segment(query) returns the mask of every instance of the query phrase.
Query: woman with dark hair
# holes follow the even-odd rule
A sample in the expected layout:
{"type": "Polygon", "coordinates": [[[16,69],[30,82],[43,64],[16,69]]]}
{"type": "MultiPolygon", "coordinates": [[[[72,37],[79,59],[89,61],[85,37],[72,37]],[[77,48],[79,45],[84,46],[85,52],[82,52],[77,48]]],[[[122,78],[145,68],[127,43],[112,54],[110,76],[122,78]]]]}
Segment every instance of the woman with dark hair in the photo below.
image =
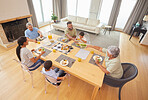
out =
{"type": "Polygon", "coordinates": [[[44,51],[42,51],[40,55],[39,53],[39,56],[35,57],[33,57],[32,51],[33,53],[34,49],[30,51],[30,50],[25,47],[28,45],[28,41],[26,37],[25,36],[21,36],[18,40],[17,43],[18,41],[18,47],[16,48],[16,52],[17,56],[21,62],[23,64],[27,66],[28,66],[29,70],[32,71],[36,69],[43,63],[45,62],[40,59],[41,55],[42,55],[46,52],[44,51]]]}

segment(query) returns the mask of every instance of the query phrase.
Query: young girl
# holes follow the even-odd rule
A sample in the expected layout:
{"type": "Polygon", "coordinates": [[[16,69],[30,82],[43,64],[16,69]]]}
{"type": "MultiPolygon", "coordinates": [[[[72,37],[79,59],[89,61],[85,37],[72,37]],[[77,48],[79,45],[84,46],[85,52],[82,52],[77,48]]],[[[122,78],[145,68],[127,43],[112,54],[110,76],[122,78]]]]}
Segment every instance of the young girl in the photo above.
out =
{"type": "Polygon", "coordinates": [[[17,56],[21,62],[21,63],[25,65],[30,69],[28,70],[32,71],[36,69],[43,63],[45,62],[40,59],[41,55],[42,55],[46,52],[44,51],[42,51],[40,55],[39,53],[39,56],[35,57],[33,57],[32,51],[33,53],[34,49],[30,51],[30,50],[25,47],[28,45],[28,41],[26,37],[25,36],[21,36],[18,40],[17,43],[18,41],[18,47],[17,45],[16,52],[17,56]]]}

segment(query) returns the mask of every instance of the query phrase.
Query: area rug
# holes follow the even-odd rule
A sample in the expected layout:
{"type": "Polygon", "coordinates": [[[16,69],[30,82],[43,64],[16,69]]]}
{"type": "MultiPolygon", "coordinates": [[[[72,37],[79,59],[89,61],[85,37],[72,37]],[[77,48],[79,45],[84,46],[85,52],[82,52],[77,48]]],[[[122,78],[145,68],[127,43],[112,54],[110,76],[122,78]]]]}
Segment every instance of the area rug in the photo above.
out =
{"type": "MultiPolygon", "coordinates": [[[[119,46],[120,32],[115,31],[111,31],[109,35],[109,32],[107,31],[105,35],[102,30],[99,35],[97,35],[93,33],[91,33],[85,32],[85,35],[86,33],[88,38],[89,38],[91,46],[92,45],[99,46],[103,48],[107,48],[107,47],[112,45],[117,46],[119,46]]],[[[51,33],[62,36],[64,36],[64,32],[62,31],[53,29],[52,31],[51,29],[51,33]]],[[[79,30],[77,30],[77,34],[78,34],[82,31],[79,30]]]]}

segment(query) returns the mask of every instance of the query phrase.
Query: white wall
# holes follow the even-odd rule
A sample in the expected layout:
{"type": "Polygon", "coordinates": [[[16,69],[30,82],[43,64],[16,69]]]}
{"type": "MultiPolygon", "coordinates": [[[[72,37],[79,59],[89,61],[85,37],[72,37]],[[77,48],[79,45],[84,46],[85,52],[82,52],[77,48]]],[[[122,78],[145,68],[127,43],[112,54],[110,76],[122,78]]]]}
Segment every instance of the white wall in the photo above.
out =
{"type": "Polygon", "coordinates": [[[28,15],[30,15],[29,8],[28,7],[27,0],[0,0],[0,20],[4,20],[17,17],[28,15]]]}

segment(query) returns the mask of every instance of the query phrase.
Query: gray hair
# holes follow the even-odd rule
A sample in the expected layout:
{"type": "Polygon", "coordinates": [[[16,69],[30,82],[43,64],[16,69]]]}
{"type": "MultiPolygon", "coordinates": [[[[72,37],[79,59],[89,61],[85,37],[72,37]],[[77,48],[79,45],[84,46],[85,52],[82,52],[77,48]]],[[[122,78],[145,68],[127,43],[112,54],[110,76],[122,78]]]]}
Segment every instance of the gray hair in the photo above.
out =
{"type": "Polygon", "coordinates": [[[107,49],[109,54],[110,54],[115,58],[119,55],[120,51],[120,49],[116,46],[109,46],[108,49],[107,49]]]}
{"type": "Polygon", "coordinates": [[[26,25],[27,29],[29,25],[34,26],[32,24],[28,22],[26,25]]]}

